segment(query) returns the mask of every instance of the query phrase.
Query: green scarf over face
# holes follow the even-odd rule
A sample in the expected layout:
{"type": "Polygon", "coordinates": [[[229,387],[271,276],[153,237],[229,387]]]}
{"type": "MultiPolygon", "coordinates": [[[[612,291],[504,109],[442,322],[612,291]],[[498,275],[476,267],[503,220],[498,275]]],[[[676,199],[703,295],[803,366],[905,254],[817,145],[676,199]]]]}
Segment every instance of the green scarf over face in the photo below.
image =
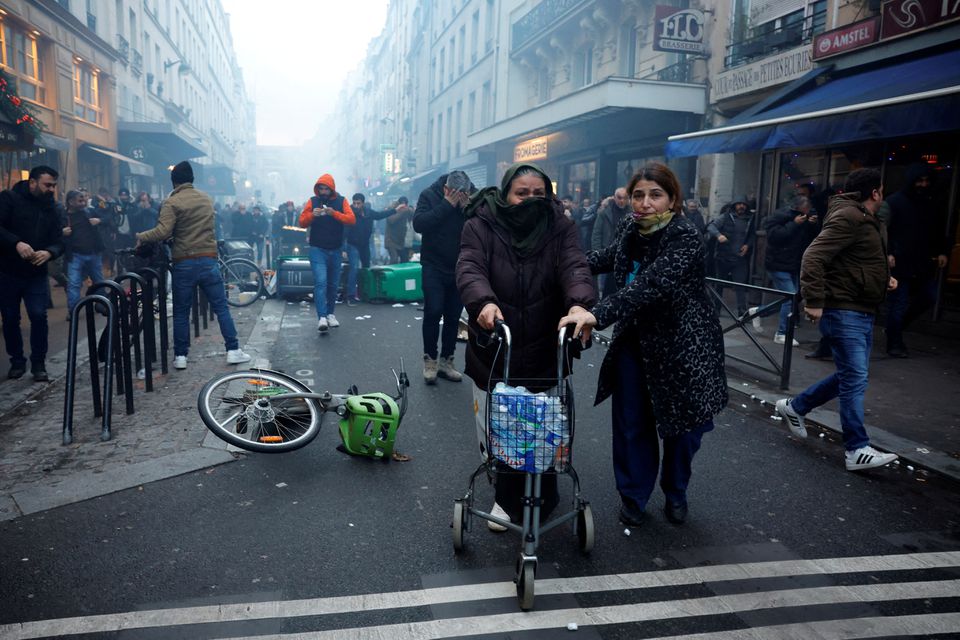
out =
{"type": "Polygon", "coordinates": [[[659,230],[667,226],[673,218],[676,213],[668,210],[666,212],[644,216],[638,216],[634,213],[633,220],[637,228],[638,233],[645,236],[650,235],[659,230]]]}
{"type": "Polygon", "coordinates": [[[552,202],[554,198],[551,181],[537,165],[526,163],[513,164],[505,173],[499,188],[491,186],[476,192],[471,198],[465,210],[465,216],[469,218],[476,214],[484,204],[493,214],[498,223],[506,229],[510,235],[512,246],[522,256],[529,254],[538,244],[549,227],[552,216],[552,202]],[[546,191],[546,198],[529,198],[517,205],[510,205],[505,201],[512,181],[521,168],[531,168],[541,175],[545,183],[546,191]]]}

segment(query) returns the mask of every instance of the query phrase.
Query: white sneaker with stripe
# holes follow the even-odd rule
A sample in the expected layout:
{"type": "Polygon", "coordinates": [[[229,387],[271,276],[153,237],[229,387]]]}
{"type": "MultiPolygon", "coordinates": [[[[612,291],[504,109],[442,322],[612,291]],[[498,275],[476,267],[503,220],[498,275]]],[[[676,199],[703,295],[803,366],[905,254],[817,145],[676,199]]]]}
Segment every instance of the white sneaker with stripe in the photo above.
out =
{"type": "Polygon", "coordinates": [[[784,418],[791,432],[796,436],[802,438],[807,438],[807,433],[803,416],[796,413],[790,405],[790,400],[786,399],[781,399],[776,402],[776,410],[779,415],[784,418]]]}
{"type": "Polygon", "coordinates": [[[870,469],[883,466],[892,462],[898,458],[897,454],[881,452],[868,445],[852,451],[846,451],[845,456],[845,463],[847,471],[857,471],[870,469]]]}

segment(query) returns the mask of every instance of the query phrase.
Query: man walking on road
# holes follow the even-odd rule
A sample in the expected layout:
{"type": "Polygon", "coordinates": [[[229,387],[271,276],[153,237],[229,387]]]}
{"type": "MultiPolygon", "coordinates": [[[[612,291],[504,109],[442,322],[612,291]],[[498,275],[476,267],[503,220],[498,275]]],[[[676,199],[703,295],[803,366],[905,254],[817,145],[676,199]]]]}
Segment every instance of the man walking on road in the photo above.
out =
{"type": "Polygon", "coordinates": [[[44,365],[48,346],[48,332],[47,309],[49,299],[47,262],[63,254],[61,223],[55,207],[55,195],[58,173],[48,166],[37,166],[30,171],[29,178],[0,193],[0,312],[6,349],[11,361],[8,378],[17,380],[27,372],[20,323],[20,308],[22,300],[30,321],[31,369],[35,382],[50,381],[44,365]]]}
{"type": "Polygon", "coordinates": [[[73,190],[68,192],[66,200],[67,204],[65,225],[62,230],[64,244],[66,249],[67,293],[68,318],[81,296],[81,290],[84,279],[88,276],[94,284],[103,280],[101,255],[104,249],[104,243],[100,235],[98,227],[102,221],[98,218],[88,216],[86,193],[73,190]]]}
{"type": "MultiPolygon", "coordinates": [[[[600,205],[593,228],[590,249],[595,250],[600,250],[604,249],[614,242],[619,221],[627,214],[627,207],[628,199],[626,189],[622,187],[616,189],[613,196],[604,200],[600,205]]],[[[601,297],[606,297],[616,292],[615,280],[612,274],[600,274],[601,297]]]]}
{"type": "Polygon", "coordinates": [[[174,369],[186,369],[190,341],[189,318],[195,285],[201,287],[217,317],[221,333],[224,339],[228,364],[240,364],[252,359],[239,348],[238,335],[227,304],[225,289],[219,268],[213,204],[211,197],[193,187],[194,176],[191,164],[184,160],[172,168],[171,175],[173,190],[162,206],[155,228],[136,234],[138,245],[163,241],[173,237],[172,258],[173,318],[174,340],[174,369]]]}
{"type": "Polygon", "coordinates": [[[329,173],[319,177],[314,186],[314,196],[307,201],[299,217],[299,226],[309,229],[309,256],[314,278],[314,299],[318,322],[318,331],[326,335],[329,327],[338,327],[339,323],[334,313],[340,278],[342,249],[344,242],[344,225],[351,226],[355,224],[356,218],[349,203],[336,192],[335,181],[329,173]]]}
{"type": "Polygon", "coordinates": [[[459,383],[463,375],[454,367],[454,355],[460,316],[463,306],[455,277],[455,271],[460,249],[460,239],[465,219],[463,210],[475,188],[464,171],[454,171],[440,177],[420,194],[413,218],[413,229],[422,235],[421,256],[424,303],[424,314],[422,330],[424,350],[424,364],[423,373],[426,384],[435,384],[438,376],[459,383]],[[438,361],[437,342],[439,334],[441,345],[438,361]],[[441,318],[443,323],[442,336],[440,328],[441,318]]]}
{"type": "Polygon", "coordinates": [[[352,207],[356,220],[355,225],[346,230],[346,241],[345,245],[348,261],[348,270],[346,289],[344,296],[348,306],[354,306],[360,302],[358,294],[358,276],[360,268],[366,269],[370,267],[370,254],[371,236],[373,232],[374,222],[386,218],[395,212],[390,208],[380,212],[376,211],[365,202],[365,196],[359,192],[352,195],[352,207]]]}
{"type": "Polygon", "coordinates": [[[801,292],[806,302],[805,314],[813,321],[819,321],[821,333],[828,338],[837,369],[835,373],[811,386],[791,400],[781,399],[776,404],[777,411],[787,422],[791,432],[798,437],[806,437],[804,417],[808,412],[838,397],[845,450],[845,467],[852,472],[887,465],[898,457],[894,454],[881,452],[870,446],[864,423],[863,401],[868,379],[868,369],[875,313],[888,291],[896,290],[897,282],[890,275],[886,254],[886,231],[876,215],[883,200],[881,174],[877,169],[859,169],[850,173],[844,185],[843,193],[833,198],[821,232],[804,253],[800,276],[801,292]]]}

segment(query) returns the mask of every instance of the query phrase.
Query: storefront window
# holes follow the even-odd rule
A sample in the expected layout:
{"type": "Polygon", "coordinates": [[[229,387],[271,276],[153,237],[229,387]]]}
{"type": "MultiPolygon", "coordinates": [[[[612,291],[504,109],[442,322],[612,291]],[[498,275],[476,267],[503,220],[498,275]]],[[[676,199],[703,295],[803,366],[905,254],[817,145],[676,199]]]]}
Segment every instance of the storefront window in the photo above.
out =
{"type": "Polygon", "coordinates": [[[568,171],[567,182],[563,193],[573,195],[575,202],[580,202],[585,198],[596,199],[596,161],[590,162],[573,164],[569,165],[568,171]]]}
{"type": "Polygon", "coordinates": [[[812,193],[817,193],[822,190],[824,180],[827,174],[827,153],[822,149],[807,151],[791,151],[780,154],[776,209],[789,205],[794,195],[808,195],[808,191],[812,193]]]}
{"type": "Polygon", "coordinates": [[[632,177],[634,173],[646,164],[651,162],[666,163],[664,156],[650,156],[648,157],[637,158],[626,160],[621,160],[617,162],[617,178],[616,187],[625,187],[632,177]]]}

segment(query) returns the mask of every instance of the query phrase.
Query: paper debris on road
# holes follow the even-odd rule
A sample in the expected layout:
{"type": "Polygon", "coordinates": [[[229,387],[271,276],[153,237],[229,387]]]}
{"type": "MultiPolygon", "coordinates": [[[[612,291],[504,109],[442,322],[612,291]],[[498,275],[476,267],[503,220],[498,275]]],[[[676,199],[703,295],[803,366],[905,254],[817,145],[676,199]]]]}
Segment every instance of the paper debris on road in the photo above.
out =
{"type": "Polygon", "coordinates": [[[394,308],[403,308],[405,305],[402,303],[396,303],[391,306],[394,308]]]}
{"type": "Polygon", "coordinates": [[[278,488],[288,487],[287,483],[283,482],[281,482],[274,485],[278,488]]]}

